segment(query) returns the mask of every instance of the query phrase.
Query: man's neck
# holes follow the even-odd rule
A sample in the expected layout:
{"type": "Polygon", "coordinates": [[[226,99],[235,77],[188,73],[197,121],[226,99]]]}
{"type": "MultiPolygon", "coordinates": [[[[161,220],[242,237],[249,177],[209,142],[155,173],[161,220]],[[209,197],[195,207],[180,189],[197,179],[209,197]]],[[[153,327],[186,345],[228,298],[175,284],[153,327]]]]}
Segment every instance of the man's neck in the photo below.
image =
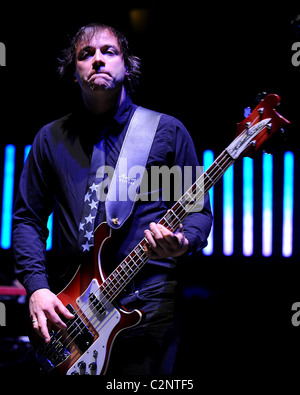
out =
{"type": "Polygon", "coordinates": [[[120,90],[113,92],[104,91],[102,92],[91,92],[91,94],[83,94],[83,98],[86,108],[93,113],[97,115],[104,114],[114,109],[116,109],[121,105],[125,98],[126,94],[124,86],[120,90]]]}

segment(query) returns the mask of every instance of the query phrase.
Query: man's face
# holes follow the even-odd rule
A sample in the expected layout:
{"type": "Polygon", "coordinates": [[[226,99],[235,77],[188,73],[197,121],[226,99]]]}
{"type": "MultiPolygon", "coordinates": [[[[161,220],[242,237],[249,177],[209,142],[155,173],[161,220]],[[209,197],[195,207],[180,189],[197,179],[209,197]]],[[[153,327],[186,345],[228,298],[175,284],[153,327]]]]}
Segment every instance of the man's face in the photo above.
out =
{"type": "Polygon", "coordinates": [[[120,49],[117,38],[108,30],[100,30],[94,34],[90,40],[81,42],[76,51],[76,67],[75,76],[83,91],[110,90],[117,89],[122,86],[126,73],[123,55],[120,49]]]}

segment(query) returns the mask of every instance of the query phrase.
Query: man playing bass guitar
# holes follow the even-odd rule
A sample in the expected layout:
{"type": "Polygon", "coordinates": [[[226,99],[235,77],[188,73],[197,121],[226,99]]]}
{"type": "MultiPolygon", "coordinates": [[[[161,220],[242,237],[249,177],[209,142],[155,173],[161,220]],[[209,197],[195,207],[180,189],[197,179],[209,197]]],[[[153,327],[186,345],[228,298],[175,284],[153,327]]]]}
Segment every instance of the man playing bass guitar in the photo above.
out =
{"type": "MultiPolygon", "coordinates": [[[[87,226],[93,222],[93,230],[106,219],[105,199],[98,202],[91,196],[97,185],[87,187],[94,148],[100,140],[104,142],[105,165],[115,169],[128,127],[137,107],[131,100],[130,93],[137,84],[140,71],[140,60],[131,54],[125,37],[112,27],[99,24],[91,24],[80,29],[60,59],[59,74],[73,79],[80,89],[82,98],[72,113],[43,127],[36,136],[22,173],[13,216],[13,235],[17,277],[24,286],[28,294],[30,316],[33,327],[46,344],[50,342],[49,322],[63,330],[67,327],[68,320],[72,321],[74,315],[57,296],[71,278],[79,265],[84,266],[93,244],[93,233],[87,226]],[[53,209],[58,227],[57,235],[58,257],[54,260],[46,261],[47,220],[53,209]],[[90,215],[83,216],[85,203],[90,207],[90,215]]],[[[212,222],[212,216],[207,195],[200,210],[191,212],[174,232],[158,223],[161,218],[175,202],[174,197],[160,185],[157,191],[149,189],[142,198],[135,202],[130,215],[121,227],[112,231],[111,247],[105,265],[105,273],[109,274],[143,237],[148,242],[143,246],[148,259],[146,264],[119,295],[119,302],[129,310],[140,309],[145,313],[141,323],[120,333],[112,350],[108,372],[115,374],[171,374],[176,356],[179,335],[174,316],[174,296],[177,282],[176,267],[188,254],[197,253],[206,245],[212,222]]],[[[146,164],[147,172],[154,166],[183,169],[187,167],[197,169],[198,162],[192,140],[182,123],[173,117],[161,114],[146,164]]],[[[113,218],[114,225],[118,226],[118,218],[113,218]]],[[[154,185],[149,178],[147,185],[154,185]]],[[[129,182],[124,176],[121,182],[129,182]]],[[[131,147],[134,155],[135,145],[131,147]]],[[[191,181],[195,181],[194,174],[191,181]]]]}

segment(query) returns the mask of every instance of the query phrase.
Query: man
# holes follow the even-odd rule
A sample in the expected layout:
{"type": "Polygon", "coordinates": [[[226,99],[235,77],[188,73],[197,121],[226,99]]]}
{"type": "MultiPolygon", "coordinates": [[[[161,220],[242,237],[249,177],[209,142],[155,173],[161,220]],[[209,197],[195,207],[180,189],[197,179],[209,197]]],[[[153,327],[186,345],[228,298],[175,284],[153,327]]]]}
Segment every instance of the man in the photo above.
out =
{"type": "MultiPolygon", "coordinates": [[[[29,299],[29,309],[33,327],[46,341],[50,341],[47,319],[60,328],[66,328],[61,316],[71,319],[72,315],[55,295],[70,279],[75,268],[87,258],[78,241],[80,224],[87,187],[87,183],[94,146],[102,139],[105,143],[105,164],[115,168],[129,123],[137,106],[132,103],[128,93],[135,85],[139,74],[139,60],[130,54],[127,41],[123,35],[111,27],[98,24],[91,24],[80,29],[61,59],[60,74],[71,75],[81,90],[83,103],[71,114],[43,127],[37,135],[22,174],[14,211],[13,232],[17,276],[26,289],[29,299]],[[47,218],[54,209],[58,212],[60,260],[48,263],[45,256],[45,243],[47,236],[47,218]]],[[[115,264],[121,261],[142,238],[146,236],[149,261],[120,297],[126,308],[141,308],[146,314],[144,323],[125,332],[117,341],[111,360],[111,372],[122,374],[149,374],[153,373],[170,374],[175,360],[178,338],[174,316],[174,300],[176,259],[198,251],[205,246],[212,220],[208,199],[206,197],[202,211],[190,214],[174,233],[157,223],[174,202],[161,199],[151,200],[151,190],[147,200],[137,200],[131,215],[120,229],[114,231],[109,271],[113,269],[115,264]]],[[[181,166],[198,166],[194,147],[186,130],[179,121],[163,114],[160,119],[147,162],[147,169],[154,165],[181,166]]],[[[105,203],[99,202],[95,226],[106,218],[105,203]]]]}

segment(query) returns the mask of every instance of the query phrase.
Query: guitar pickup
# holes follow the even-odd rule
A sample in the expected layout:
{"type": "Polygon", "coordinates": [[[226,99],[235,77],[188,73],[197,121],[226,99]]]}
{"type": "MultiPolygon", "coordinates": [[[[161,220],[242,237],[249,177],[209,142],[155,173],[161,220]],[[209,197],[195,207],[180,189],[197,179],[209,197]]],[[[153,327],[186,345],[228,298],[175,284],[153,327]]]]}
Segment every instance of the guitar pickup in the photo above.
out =
{"type": "Polygon", "coordinates": [[[62,320],[63,320],[67,326],[66,330],[69,336],[72,340],[78,347],[83,353],[90,347],[94,340],[94,336],[77,312],[75,310],[71,304],[69,304],[65,307],[75,316],[71,319],[67,319],[62,316],[62,320]]]}
{"type": "Polygon", "coordinates": [[[101,315],[105,314],[106,310],[104,306],[98,299],[93,292],[89,294],[89,299],[92,304],[98,313],[101,315]]]}

